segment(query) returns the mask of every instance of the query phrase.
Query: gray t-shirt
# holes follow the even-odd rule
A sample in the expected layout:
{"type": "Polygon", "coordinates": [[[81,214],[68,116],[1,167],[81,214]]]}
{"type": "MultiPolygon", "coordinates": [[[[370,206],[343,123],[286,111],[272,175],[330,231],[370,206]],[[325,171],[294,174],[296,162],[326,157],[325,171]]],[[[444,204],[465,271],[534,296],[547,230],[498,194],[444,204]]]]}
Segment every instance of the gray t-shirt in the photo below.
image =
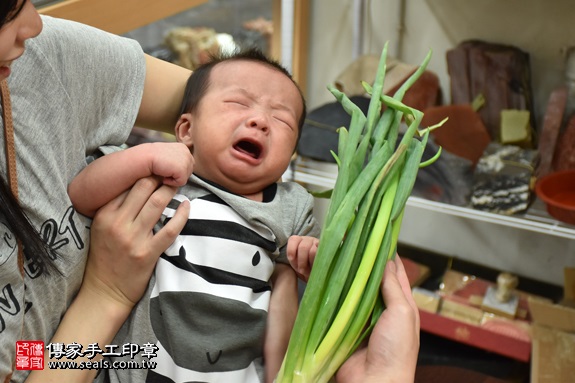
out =
{"type": "MultiPolygon", "coordinates": [[[[55,262],[64,275],[39,275],[38,269],[29,262],[25,262],[25,279],[21,277],[17,263],[17,250],[14,237],[5,218],[0,216],[0,236],[4,239],[0,243],[0,381],[4,381],[14,366],[17,340],[42,340],[48,344],[56,329],[60,320],[79,288],[82,279],[89,243],[88,219],[76,214],[67,195],[67,185],[86,164],[86,156],[102,145],[110,144],[119,145],[125,142],[133,126],[142,97],[145,72],[145,62],[142,50],[137,42],[75,23],[43,16],[44,29],[38,37],[27,41],[24,55],[13,63],[11,75],[8,80],[12,103],[20,201],[33,224],[41,234],[62,256],[55,262]]],[[[4,138],[0,135],[0,171],[5,178],[6,170],[4,138]]],[[[28,371],[14,371],[13,382],[22,382],[27,375],[28,371]]]]}
{"type": "MultiPolygon", "coordinates": [[[[313,215],[313,197],[301,186],[295,183],[276,183],[264,190],[264,202],[258,202],[236,195],[193,175],[188,184],[181,188],[174,201],[191,200],[191,207],[188,222],[180,235],[159,261],[148,290],[123,327],[113,343],[156,344],[159,348],[156,358],[149,359],[159,364],[155,371],[113,369],[108,371],[112,382],[186,382],[191,381],[214,382],[262,382],[262,347],[270,293],[269,281],[275,262],[287,263],[286,248],[288,238],[293,235],[319,236],[319,228],[313,215]]],[[[166,217],[172,217],[177,203],[166,208],[166,217]]]]}

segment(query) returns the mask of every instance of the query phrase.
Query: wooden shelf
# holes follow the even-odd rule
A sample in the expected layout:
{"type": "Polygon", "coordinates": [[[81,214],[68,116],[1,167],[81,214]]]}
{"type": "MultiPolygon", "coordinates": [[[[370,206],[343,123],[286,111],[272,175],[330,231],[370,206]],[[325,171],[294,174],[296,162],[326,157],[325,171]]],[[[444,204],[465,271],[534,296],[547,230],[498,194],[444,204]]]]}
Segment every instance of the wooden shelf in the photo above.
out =
{"type": "Polygon", "coordinates": [[[207,0],[121,0],[66,0],[38,8],[39,13],[55,17],[73,20],[116,34],[123,34],[143,26],[207,2],[207,0]]]}

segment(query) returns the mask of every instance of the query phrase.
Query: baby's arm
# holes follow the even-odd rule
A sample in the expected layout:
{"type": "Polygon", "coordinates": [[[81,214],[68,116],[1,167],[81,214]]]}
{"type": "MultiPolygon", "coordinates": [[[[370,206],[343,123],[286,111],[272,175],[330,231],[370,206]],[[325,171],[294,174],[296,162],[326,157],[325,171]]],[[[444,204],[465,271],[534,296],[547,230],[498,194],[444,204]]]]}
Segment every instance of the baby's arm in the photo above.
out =
{"type": "Polygon", "coordinates": [[[154,175],[162,177],[164,184],[172,186],[183,186],[193,171],[193,158],[188,147],[181,143],[163,143],[159,142],[142,144],[98,158],[81,171],[72,181],[68,188],[70,198],[76,210],[82,214],[92,217],[98,209],[134,185],[136,181],[147,176],[154,175]]]}
{"type": "Polygon", "coordinates": [[[298,299],[297,278],[295,273],[289,265],[278,263],[272,277],[272,291],[268,313],[264,346],[265,374],[265,383],[271,383],[276,378],[285,355],[297,313],[298,307],[298,299]]]}
{"type": "Polygon", "coordinates": [[[287,246],[287,257],[291,265],[299,277],[307,283],[311,270],[312,265],[316,255],[319,243],[319,239],[309,236],[298,236],[294,235],[289,238],[287,246]]]}

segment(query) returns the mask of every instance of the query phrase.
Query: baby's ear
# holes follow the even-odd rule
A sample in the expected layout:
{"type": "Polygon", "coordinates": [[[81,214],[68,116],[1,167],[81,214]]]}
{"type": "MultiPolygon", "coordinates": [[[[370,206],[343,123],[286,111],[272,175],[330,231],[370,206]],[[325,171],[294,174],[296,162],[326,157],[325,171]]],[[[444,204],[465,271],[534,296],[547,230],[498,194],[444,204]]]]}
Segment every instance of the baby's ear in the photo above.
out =
{"type": "Polygon", "coordinates": [[[177,141],[183,143],[187,146],[191,148],[193,144],[192,131],[192,116],[189,112],[181,115],[175,126],[175,134],[177,141]]]}

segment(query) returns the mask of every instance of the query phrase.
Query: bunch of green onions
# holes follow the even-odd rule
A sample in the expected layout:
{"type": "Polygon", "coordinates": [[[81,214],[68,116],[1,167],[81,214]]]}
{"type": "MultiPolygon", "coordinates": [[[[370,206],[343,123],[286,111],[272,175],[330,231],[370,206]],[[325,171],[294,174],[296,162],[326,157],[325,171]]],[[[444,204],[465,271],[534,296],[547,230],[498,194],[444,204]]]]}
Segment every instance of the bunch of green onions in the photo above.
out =
{"type": "Polygon", "coordinates": [[[378,69],[373,86],[363,83],[366,92],[371,95],[367,116],[343,93],[332,87],[327,87],[351,117],[349,129],[339,128],[338,154],[332,152],[338,166],[338,173],[335,185],[328,195],[331,199],[314,264],[298,313],[285,358],[277,378],[276,383],[297,382],[327,382],[370,332],[385,307],[379,291],[386,262],[394,257],[405,205],[414,185],[418,169],[433,162],[439,157],[440,151],[428,161],[420,162],[432,127],[419,131],[423,113],[400,102],[405,93],[424,71],[431,56],[430,51],[420,66],[397,91],[393,97],[382,94],[386,65],[387,43],[382,52],[378,69]],[[399,130],[402,121],[406,121],[407,129],[398,144],[399,130]]]}

